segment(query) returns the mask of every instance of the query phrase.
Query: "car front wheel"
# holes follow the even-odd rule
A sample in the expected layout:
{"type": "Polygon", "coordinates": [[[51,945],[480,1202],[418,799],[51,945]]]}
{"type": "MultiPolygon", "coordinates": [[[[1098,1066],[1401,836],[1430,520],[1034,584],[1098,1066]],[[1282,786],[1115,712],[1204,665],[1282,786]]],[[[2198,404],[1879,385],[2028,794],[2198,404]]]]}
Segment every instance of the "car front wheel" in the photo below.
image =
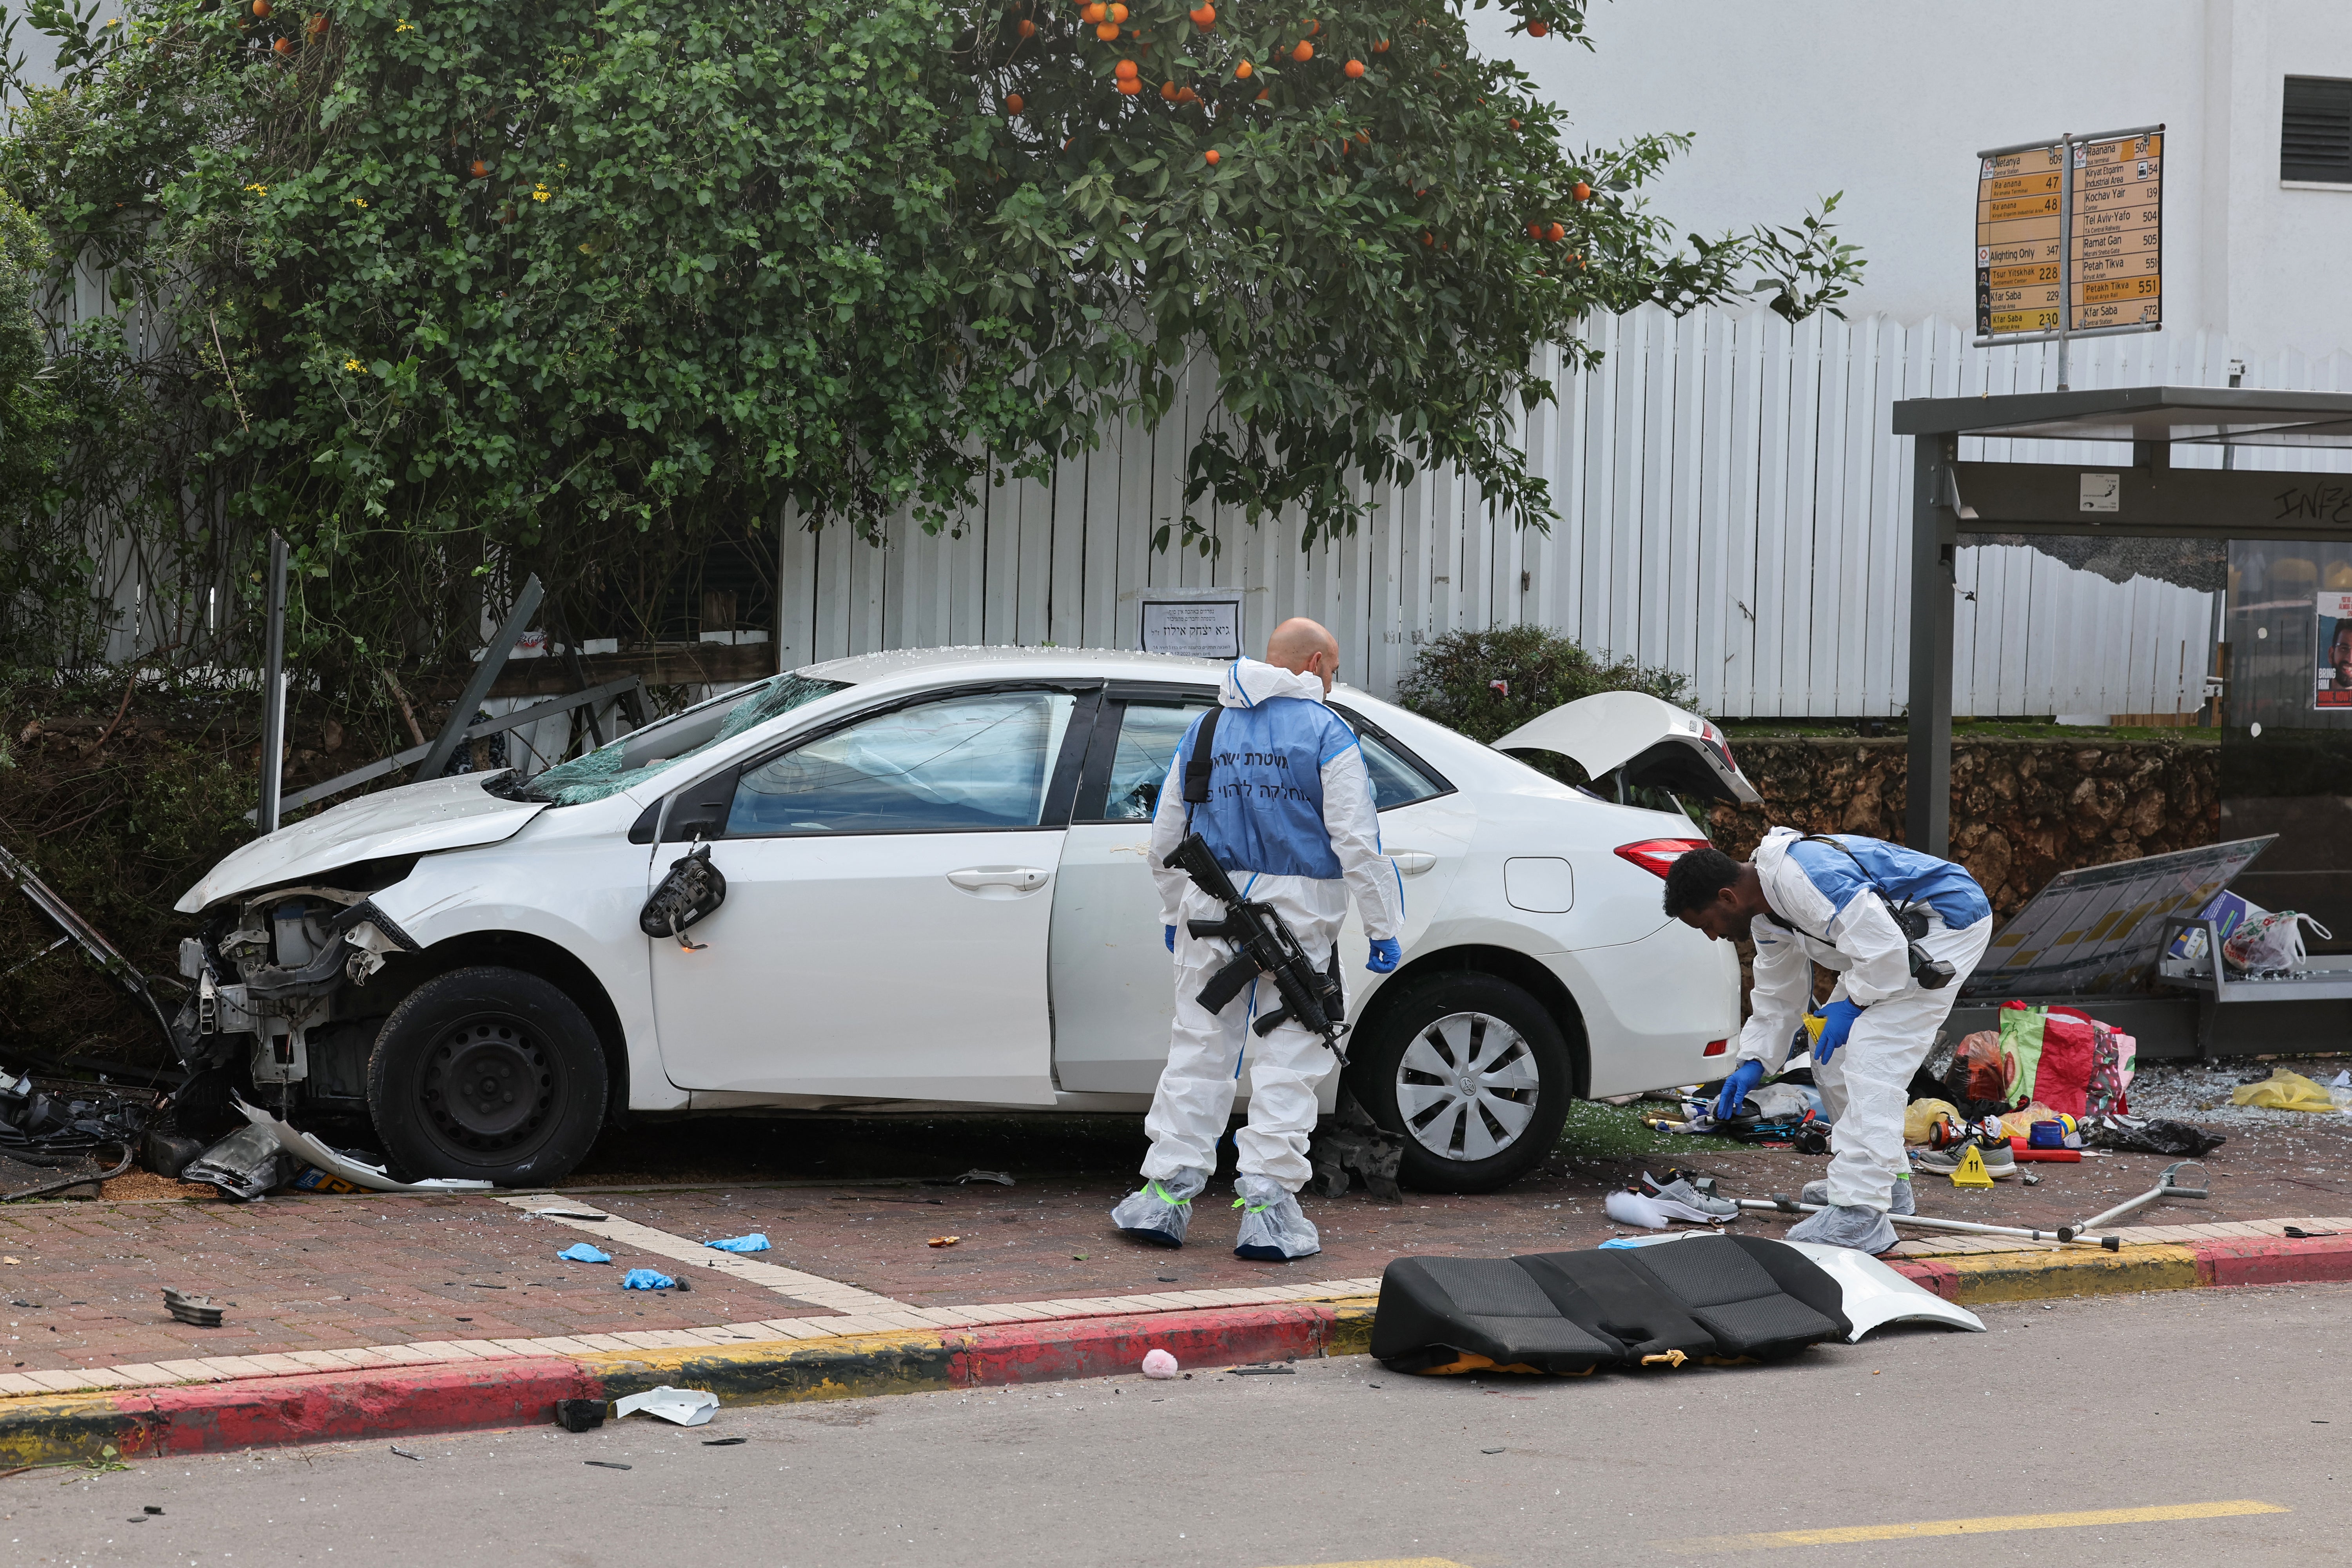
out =
{"type": "Polygon", "coordinates": [[[537,975],[499,965],[459,969],[427,981],[399,1004],[379,1032],[368,1062],[367,1095],[373,1123],[394,1168],[413,1179],[438,1177],[486,1180],[501,1185],[548,1184],[567,1173],[588,1153],[604,1120],[608,1083],[603,1046],[584,1013],[562,989],[537,975]]]}
{"type": "Polygon", "coordinates": [[[1375,1120],[1404,1139],[1399,1175],[1403,1184],[1423,1191],[1473,1193],[1497,1189],[1534,1167],[1557,1143],[1572,1094],[1572,1059],[1558,1025],[1526,990],[1492,975],[1455,971],[1409,983],[1404,994],[1391,999],[1352,1054],[1350,1087],[1375,1120]]]}

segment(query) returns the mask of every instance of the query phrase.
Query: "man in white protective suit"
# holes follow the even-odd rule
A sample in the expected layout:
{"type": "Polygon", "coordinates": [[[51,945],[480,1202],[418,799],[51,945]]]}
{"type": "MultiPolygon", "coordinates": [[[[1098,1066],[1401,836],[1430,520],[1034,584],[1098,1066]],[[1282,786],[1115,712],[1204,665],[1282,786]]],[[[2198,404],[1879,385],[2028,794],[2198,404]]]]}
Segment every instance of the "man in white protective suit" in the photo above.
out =
{"type": "Polygon", "coordinates": [[[1965,982],[1985,953],[1992,930],[1989,900],[1965,868],[1902,846],[1855,835],[1821,836],[1774,826],[1744,865],[1710,847],[1685,852],[1668,868],[1664,911],[1714,939],[1755,942],[1752,1012],[1741,1033],[1738,1065],[1726,1079],[1715,1112],[1727,1120],[1767,1074],[1780,1071],[1812,997],[1814,963],[1840,973],[1813,1045],[1812,1073],[1833,1126],[1827,1179],[1806,1186],[1804,1201],[1828,1205],[1790,1228],[1788,1238],[1884,1252],[1898,1239],[1886,1215],[1916,1213],[1903,1133],[1909,1086],[1965,982]],[[1906,918],[1920,930],[1915,940],[1897,922],[1906,918]]]}
{"type": "Polygon", "coordinates": [[[1153,1143],[1141,1167],[1146,1184],[1111,1211],[1126,1234],[1165,1247],[1182,1245],[1193,1199],[1208,1184],[1244,1066],[1252,1075],[1247,1125],[1237,1133],[1237,1257],[1283,1261],[1319,1252],[1319,1237],[1296,1200],[1312,1173],[1307,1152],[1318,1114],[1317,1089],[1338,1062],[1319,1036],[1290,1019],[1259,1038],[1251,1021],[1280,1005],[1273,982],[1261,975],[1216,1015],[1196,1000],[1204,984],[1234,956],[1225,941],[1192,935],[1189,921],[1223,920],[1227,910],[1164,861],[1192,832],[1200,834],[1245,900],[1274,906],[1313,965],[1338,976],[1337,941],[1351,893],[1370,944],[1370,970],[1386,974],[1400,963],[1401,877],[1381,850],[1372,787],[1354,731],[1324,703],[1339,658],[1337,642],[1320,624],[1297,617],[1275,628],[1264,661],[1236,659],[1223,677],[1219,708],[1197,720],[1181,742],[1157,800],[1149,859],[1160,892],[1164,937],[1175,957],[1175,1012],[1170,1053],[1145,1127],[1153,1143]],[[1213,718],[1205,801],[1186,803],[1186,770],[1213,718]]]}

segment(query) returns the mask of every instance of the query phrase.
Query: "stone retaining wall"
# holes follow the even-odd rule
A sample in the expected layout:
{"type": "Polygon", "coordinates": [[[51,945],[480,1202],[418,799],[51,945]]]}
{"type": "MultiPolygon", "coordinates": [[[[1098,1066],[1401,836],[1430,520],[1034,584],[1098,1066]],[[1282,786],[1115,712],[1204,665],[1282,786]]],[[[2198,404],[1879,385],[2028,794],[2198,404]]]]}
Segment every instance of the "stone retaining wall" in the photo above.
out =
{"type": "MultiPolygon", "coordinates": [[[[2092,742],[1984,740],[1955,742],[1951,811],[1953,854],[1984,885],[1998,914],[2007,916],[2060,871],[2211,844],[2219,837],[2219,746],[2197,742],[2092,742]]],[[[1713,806],[1709,823],[1716,841],[1738,857],[1750,852],[1768,824],[1900,839],[1906,802],[1907,742],[1893,739],[1750,740],[1734,742],[1734,755],[1766,800],[1761,807],[1713,806]]]]}

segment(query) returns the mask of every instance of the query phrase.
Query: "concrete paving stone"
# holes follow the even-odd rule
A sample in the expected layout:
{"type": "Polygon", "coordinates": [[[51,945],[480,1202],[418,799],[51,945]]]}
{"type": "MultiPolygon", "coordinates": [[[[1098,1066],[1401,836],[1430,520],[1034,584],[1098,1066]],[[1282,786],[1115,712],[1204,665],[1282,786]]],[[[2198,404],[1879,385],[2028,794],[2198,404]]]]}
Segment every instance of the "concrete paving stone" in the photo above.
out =
{"type": "Polygon", "coordinates": [[[202,1361],[176,1360],[156,1363],[161,1370],[171,1374],[180,1382],[207,1382],[219,1381],[223,1375],[202,1361]]]}
{"type": "Polygon", "coordinates": [[[130,1363],[117,1366],[111,1370],[123,1376],[130,1384],[138,1386],[164,1386],[184,1381],[160,1366],[144,1363],[130,1363]]]}
{"type": "Polygon", "coordinates": [[[26,1375],[45,1391],[58,1393],[75,1392],[98,1386],[89,1381],[89,1374],[84,1373],[55,1371],[33,1373],[26,1375]]]}
{"type": "Polygon", "coordinates": [[[19,1372],[0,1373],[0,1395],[31,1395],[52,1392],[35,1377],[19,1372]]]}
{"type": "Polygon", "coordinates": [[[237,1356],[205,1357],[200,1363],[216,1380],[228,1380],[260,1375],[269,1375],[268,1369],[262,1366],[253,1358],[237,1356]]]}
{"type": "Polygon", "coordinates": [[[293,1356],[281,1352],[267,1352],[240,1359],[269,1374],[278,1375],[298,1374],[313,1369],[293,1356]]]}
{"type": "Polygon", "coordinates": [[[582,1334],[574,1337],[582,1343],[597,1352],[623,1352],[645,1347],[635,1345],[616,1335],[604,1334],[582,1334]]]}
{"type": "Polygon", "coordinates": [[[827,1326],[841,1321],[839,1318],[821,1319],[792,1319],[770,1321],[763,1326],[779,1337],[794,1341],[833,1337],[835,1331],[827,1326]]]}
{"type": "Polygon", "coordinates": [[[520,1353],[507,1349],[493,1340],[467,1340],[456,1342],[457,1348],[478,1359],[485,1360],[512,1359],[520,1353]]]}
{"type": "Polygon", "coordinates": [[[415,1342],[401,1347],[437,1362],[468,1362],[478,1358],[454,1342],[433,1341],[415,1342]]]}
{"type": "Polygon", "coordinates": [[[569,1337],[556,1336],[515,1342],[530,1345],[534,1355],[552,1355],[564,1356],[576,1355],[589,1352],[593,1348],[569,1337]]]}

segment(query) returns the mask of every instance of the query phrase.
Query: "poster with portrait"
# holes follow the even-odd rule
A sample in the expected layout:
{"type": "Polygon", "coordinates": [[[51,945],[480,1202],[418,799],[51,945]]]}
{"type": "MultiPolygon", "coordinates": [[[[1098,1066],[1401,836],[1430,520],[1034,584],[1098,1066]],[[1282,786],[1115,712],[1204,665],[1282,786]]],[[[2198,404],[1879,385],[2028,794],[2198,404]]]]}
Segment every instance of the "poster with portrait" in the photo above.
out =
{"type": "Polygon", "coordinates": [[[2352,592],[2326,592],[2316,596],[2315,645],[2318,650],[2315,700],[2315,709],[2352,712],[2352,592]]]}

